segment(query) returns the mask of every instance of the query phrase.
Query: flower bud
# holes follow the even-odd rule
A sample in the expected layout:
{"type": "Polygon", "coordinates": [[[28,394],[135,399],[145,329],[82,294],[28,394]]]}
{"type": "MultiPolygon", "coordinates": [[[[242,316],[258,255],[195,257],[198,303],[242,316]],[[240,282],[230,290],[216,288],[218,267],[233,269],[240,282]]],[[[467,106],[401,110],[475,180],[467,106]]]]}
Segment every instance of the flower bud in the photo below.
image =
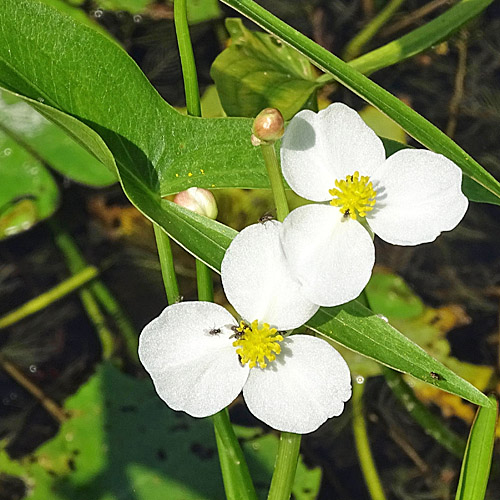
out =
{"type": "Polygon", "coordinates": [[[280,111],[274,108],[266,108],[257,115],[254,121],[252,129],[252,145],[271,144],[282,137],[284,132],[284,120],[280,111]]]}
{"type": "Polygon", "coordinates": [[[191,187],[186,190],[181,192],[180,192],[175,196],[173,202],[187,209],[215,220],[218,212],[216,200],[211,192],[203,188],[191,187]]]}

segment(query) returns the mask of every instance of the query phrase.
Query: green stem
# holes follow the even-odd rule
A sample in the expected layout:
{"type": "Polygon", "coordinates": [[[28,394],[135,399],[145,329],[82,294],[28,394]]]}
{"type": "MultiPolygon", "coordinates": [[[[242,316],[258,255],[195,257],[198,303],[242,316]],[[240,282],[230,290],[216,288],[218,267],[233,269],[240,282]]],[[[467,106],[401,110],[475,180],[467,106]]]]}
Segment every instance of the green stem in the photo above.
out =
{"type": "MultiPolygon", "coordinates": [[[[257,497],[255,491],[246,461],[229,419],[229,412],[225,409],[212,416],[226,496],[228,500],[256,500],[257,497]]],[[[174,18],[184,82],[186,101],[187,115],[201,117],[201,107],[196,68],[187,19],[186,0],[174,0],[174,18]]],[[[197,259],[196,264],[198,295],[198,300],[213,301],[213,283],[210,269],[202,262],[197,259]]]]}
{"type": "MultiPolygon", "coordinates": [[[[283,432],[280,437],[280,441],[275,463],[273,475],[268,496],[268,500],[288,500],[291,494],[297,466],[301,439],[301,435],[283,432]]],[[[277,219],[282,222],[289,213],[289,209],[280,168],[278,161],[274,144],[267,145],[263,144],[261,148],[272,190],[277,213],[277,219]]]]}
{"type": "Polygon", "coordinates": [[[441,419],[437,417],[415,396],[414,392],[403,379],[402,375],[389,368],[382,367],[384,376],[388,385],[399,401],[414,420],[422,427],[424,431],[450,452],[459,458],[462,458],[466,447],[466,441],[445,426],[441,419]]]}
{"type": "Polygon", "coordinates": [[[287,201],[282,177],[276,153],[274,144],[268,145],[261,145],[262,152],[272,190],[277,212],[277,219],[282,222],[289,213],[289,209],[287,201]]]}
{"type": "Polygon", "coordinates": [[[174,0],[174,19],[182,69],[185,91],[187,113],[192,116],[201,117],[201,107],[199,95],[199,91],[195,61],[189,32],[189,28],[187,18],[187,11],[186,0],[174,0]]]}
{"type": "Polygon", "coordinates": [[[297,434],[282,432],[280,438],[279,446],[272,480],[268,496],[268,500],[287,500],[290,498],[295,476],[298,460],[300,448],[301,436],[297,434]]]}
{"type": "MultiPolygon", "coordinates": [[[[79,292],[80,299],[89,318],[93,324],[100,339],[104,358],[108,359],[114,350],[113,335],[107,326],[105,318],[100,309],[99,303],[103,306],[107,313],[111,315],[125,341],[125,345],[131,360],[137,360],[138,336],[131,322],[111,292],[101,280],[96,279],[85,289],[79,292]]],[[[55,219],[51,218],[47,222],[53,234],[54,240],[64,257],[70,272],[75,273],[88,265],[70,234],[65,231],[55,219]]]]}
{"type": "Polygon", "coordinates": [[[365,54],[349,62],[350,66],[364,74],[368,75],[383,68],[388,67],[409,58],[426,50],[449,38],[462,26],[472,19],[476,17],[490,5],[493,0],[462,0],[442,14],[405,35],[365,54]]]}
{"type": "MultiPolygon", "coordinates": [[[[291,494],[297,466],[301,439],[300,435],[284,432],[280,435],[280,441],[275,463],[273,475],[268,496],[268,500],[288,500],[291,494]]],[[[289,209],[280,168],[278,161],[274,144],[262,144],[261,149],[270,182],[276,208],[278,221],[282,222],[289,213],[289,209]]]]}
{"type": "Polygon", "coordinates": [[[174,265],[171,244],[169,236],[156,224],[153,224],[161,269],[163,279],[168,302],[170,305],[180,301],[180,296],[174,265]]]}
{"type": "Polygon", "coordinates": [[[79,293],[80,298],[87,315],[92,323],[97,332],[100,341],[102,352],[102,356],[105,360],[110,359],[114,351],[114,340],[113,335],[107,325],[106,319],[103,314],[96,299],[90,290],[91,289],[82,289],[79,293]]]}
{"type": "Polygon", "coordinates": [[[106,313],[110,315],[122,337],[130,360],[134,362],[138,362],[138,333],[121,306],[107,286],[100,280],[96,280],[91,283],[89,288],[93,295],[104,308],[106,313]]]}
{"type": "Polygon", "coordinates": [[[393,15],[399,8],[403,4],[405,0],[390,0],[382,10],[348,43],[345,49],[343,58],[346,60],[351,60],[358,56],[362,51],[364,47],[374,36],[380,29],[393,15]]]}
{"type": "Polygon", "coordinates": [[[227,500],[256,500],[257,496],[253,486],[252,481],[244,456],[229,419],[228,410],[224,409],[212,416],[218,450],[221,469],[223,477],[225,491],[227,500]]]}
{"type": "Polygon", "coordinates": [[[203,301],[208,301],[213,302],[214,298],[213,289],[213,284],[211,272],[210,268],[205,265],[202,261],[196,259],[196,274],[197,278],[198,300],[203,301]]]}
{"type": "Polygon", "coordinates": [[[364,479],[372,500],[386,500],[380,479],[378,475],[369,444],[366,421],[364,415],[364,409],[362,400],[364,389],[364,384],[360,384],[354,383],[353,388],[353,395],[352,399],[353,411],[353,430],[356,447],[364,479]]]}
{"type": "Polygon", "coordinates": [[[5,328],[19,321],[44,309],[55,302],[63,298],[91,281],[98,276],[99,270],[91,265],[81,271],[60,283],[51,289],[43,293],[2,317],[0,320],[0,329],[5,328]]]}

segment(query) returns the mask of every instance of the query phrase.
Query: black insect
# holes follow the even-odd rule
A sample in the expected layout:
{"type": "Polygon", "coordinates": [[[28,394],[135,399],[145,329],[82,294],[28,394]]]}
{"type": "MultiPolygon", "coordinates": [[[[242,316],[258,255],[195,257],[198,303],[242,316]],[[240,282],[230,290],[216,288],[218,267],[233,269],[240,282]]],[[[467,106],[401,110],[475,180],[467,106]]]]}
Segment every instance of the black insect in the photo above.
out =
{"type": "Polygon", "coordinates": [[[344,219],[346,219],[350,217],[350,209],[346,209],[346,210],[343,215],[344,219]]]}
{"type": "Polygon", "coordinates": [[[219,335],[221,333],[221,329],[219,328],[214,328],[212,329],[208,332],[210,336],[211,335],[219,335]]]}
{"type": "Polygon", "coordinates": [[[430,372],[430,376],[434,379],[436,380],[440,380],[442,379],[441,375],[437,374],[439,373],[434,372],[430,372]]]}
{"type": "Polygon", "coordinates": [[[244,335],[244,331],[241,330],[239,326],[235,325],[230,326],[230,328],[234,333],[229,337],[232,338],[239,339],[244,335]]]}
{"type": "Polygon", "coordinates": [[[274,220],[274,218],[272,214],[268,212],[267,212],[261,216],[258,221],[259,223],[264,224],[264,223],[269,221],[274,220]]]}

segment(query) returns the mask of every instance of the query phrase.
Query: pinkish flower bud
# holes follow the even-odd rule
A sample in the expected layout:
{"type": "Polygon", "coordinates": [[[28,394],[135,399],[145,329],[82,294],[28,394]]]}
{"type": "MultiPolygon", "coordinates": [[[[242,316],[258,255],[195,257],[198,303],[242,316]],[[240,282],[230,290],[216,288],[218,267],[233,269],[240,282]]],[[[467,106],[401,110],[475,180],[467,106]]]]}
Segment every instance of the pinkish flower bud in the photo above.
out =
{"type": "Polygon", "coordinates": [[[175,196],[173,202],[187,209],[215,220],[218,212],[216,201],[212,193],[206,189],[194,187],[191,187],[186,190],[179,193],[175,196]]]}
{"type": "Polygon", "coordinates": [[[280,111],[274,108],[266,108],[257,115],[254,121],[252,129],[252,145],[271,144],[282,137],[284,133],[284,120],[280,111]]]}

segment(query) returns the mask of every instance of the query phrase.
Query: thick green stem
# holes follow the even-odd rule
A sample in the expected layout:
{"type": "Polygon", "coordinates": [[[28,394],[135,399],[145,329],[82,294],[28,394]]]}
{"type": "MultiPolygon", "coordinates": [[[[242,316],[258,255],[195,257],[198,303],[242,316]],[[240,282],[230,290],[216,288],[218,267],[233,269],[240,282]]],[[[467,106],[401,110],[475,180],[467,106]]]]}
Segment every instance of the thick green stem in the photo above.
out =
{"type": "Polygon", "coordinates": [[[405,0],[390,0],[377,16],[372,19],[347,45],[345,49],[343,58],[348,61],[353,59],[361,53],[364,47],[374,36],[380,29],[393,15],[399,8],[403,4],[405,0]]]}
{"type": "Polygon", "coordinates": [[[179,289],[175,272],[171,245],[170,238],[158,225],[154,224],[154,230],[161,269],[163,279],[168,302],[170,304],[172,304],[180,301],[179,289]]]}
{"type": "Polygon", "coordinates": [[[186,100],[187,114],[194,116],[201,117],[201,107],[199,95],[199,91],[195,61],[190,37],[186,11],[186,0],[174,0],[174,21],[180,56],[184,83],[186,100]]]}
{"type": "Polygon", "coordinates": [[[356,448],[365,482],[372,500],[386,500],[380,479],[378,475],[369,444],[366,421],[364,415],[364,409],[362,400],[364,389],[364,384],[359,384],[355,383],[353,386],[353,395],[352,399],[353,411],[353,430],[356,448]]]}
{"type": "Polygon", "coordinates": [[[287,500],[290,498],[295,476],[299,455],[301,439],[301,435],[286,432],[282,432],[280,438],[279,446],[272,480],[268,496],[268,500],[287,500]]]}
{"type": "Polygon", "coordinates": [[[217,444],[221,469],[223,477],[225,492],[228,500],[256,500],[257,496],[254,489],[251,478],[244,456],[229,419],[228,411],[225,409],[212,416],[217,444]]]}
{"type": "Polygon", "coordinates": [[[271,145],[261,145],[262,152],[272,190],[277,212],[277,219],[282,222],[289,213],[289,209],[287,201],[282,177],[274,145],[270,144],[271,145]]]}
{"type": "Polygon", "coordinates": [[[92,266],[88,266],[81,271],[60,283],[51,289],[43,293],[2,317],[0,319],[0,329],[5,328],[19,321],[44,309],[55,302],[65,297],[86,284],[98,276],[98,269],[92,266]]]}

